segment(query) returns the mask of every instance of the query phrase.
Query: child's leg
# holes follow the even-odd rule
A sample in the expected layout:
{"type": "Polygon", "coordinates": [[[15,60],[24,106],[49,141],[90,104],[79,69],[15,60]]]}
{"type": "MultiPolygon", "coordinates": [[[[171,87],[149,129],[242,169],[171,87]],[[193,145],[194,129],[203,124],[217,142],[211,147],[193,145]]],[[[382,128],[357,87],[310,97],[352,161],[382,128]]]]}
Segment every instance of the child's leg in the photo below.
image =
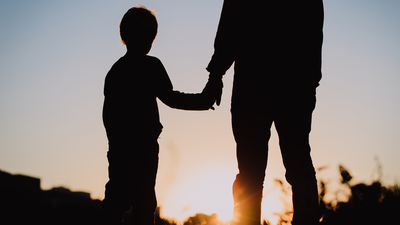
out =
{"type": "Polygon", "coordinates": [[[157,205],[155,190],[156,177],[158,166],[158,158],[159,146],[157,140],[153,140],[146,143],[142,144],[138,151],[133,158],[132,172],[133,178],[134,184],[133,182],[132,210],[133,224],[144,225],[154,225],[154,215],[157,205]]]}
{"type": "Polygon", "coordinates": [[[109,180],[106,185],[105,197],[102,203],[102,207],[103,223],[105,225],[118,224],[122,224],[122,217],[123,213],[131,208],[131,183],[131,173],[129,157],[125,154],[120,153],[120,149],[111,149],[111,147],[107,155],[109,163],[109,180]]]}
{"type": "Polygon", "coordinates": [[[102,208],[105,224],[121,224],[123,213],[132,208],[132,220],[134,224],[147,225],[154,225],[154,215],[157,204],[155,193],[155,182],[158,165],[158,158],[159,146],[156,139],[150,141],[147,139],[144,143],[143,139],[139,141],[135,141],[125,144],[118,144],[118,149],[114,144],[108,152],[109,170],[109,180],[106,185],[105,198],[102,204],[102,208]]]}

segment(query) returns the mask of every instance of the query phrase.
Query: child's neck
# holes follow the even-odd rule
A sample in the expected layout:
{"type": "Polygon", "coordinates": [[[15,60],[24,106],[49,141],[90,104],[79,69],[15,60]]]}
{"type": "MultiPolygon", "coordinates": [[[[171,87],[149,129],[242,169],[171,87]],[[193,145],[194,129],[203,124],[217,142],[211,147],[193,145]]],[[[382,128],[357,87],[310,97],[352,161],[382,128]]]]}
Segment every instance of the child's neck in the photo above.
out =
{"type": "Polygon", "coordinates": [[[151,45],[150,46],[142,45],[127,45],[127,51],[126,55],[137,56],[141,56],[148,55],[146,54],[150,51],[151,45]]]}
{"type": "Polygon", "coordinates": [[[125,55],[126,56],[144,56],[147,55],[142,53],[142,52],[134,50],[130,50],[128,49],[125,55]]]}

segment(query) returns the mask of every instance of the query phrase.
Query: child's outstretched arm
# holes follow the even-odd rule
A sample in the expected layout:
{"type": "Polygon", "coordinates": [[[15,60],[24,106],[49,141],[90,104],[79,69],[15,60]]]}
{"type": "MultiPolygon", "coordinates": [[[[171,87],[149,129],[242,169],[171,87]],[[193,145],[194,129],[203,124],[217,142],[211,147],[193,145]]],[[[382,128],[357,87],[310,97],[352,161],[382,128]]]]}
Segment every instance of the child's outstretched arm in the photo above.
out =
{"type": "Polygon", "coordinates": [[[222,93],[223,84],[221,79],[212,79],[211,76],[201,94],[199,93],[185,93],[170,89],[169,91],[165,90],[163,93],[158,96],[161,101],[172,108],[182,109],[187,110],[205,110],[214,109],[213,105],[216,101],[219,106],[220,101],[220,97],[222,93]]]}
{"type": "Polygon", "coordinates": [[[173,86],[167,73],[164,67],[161,62],[156,58],[152,58],[153,61],[151,67],[153,71],[154,75],[154,80],[152,81],[155,89],[156,95],[162,102],[172,108],[188,110],[209,110],[217,100],[218,106],[220,102],[220,97],[222,93],[222,76],[214,76],[210,75],[210,77],[205,87],[201,93],[195,93],[195,94],[179,92],[180,91],[173,90],[173,86]]]}

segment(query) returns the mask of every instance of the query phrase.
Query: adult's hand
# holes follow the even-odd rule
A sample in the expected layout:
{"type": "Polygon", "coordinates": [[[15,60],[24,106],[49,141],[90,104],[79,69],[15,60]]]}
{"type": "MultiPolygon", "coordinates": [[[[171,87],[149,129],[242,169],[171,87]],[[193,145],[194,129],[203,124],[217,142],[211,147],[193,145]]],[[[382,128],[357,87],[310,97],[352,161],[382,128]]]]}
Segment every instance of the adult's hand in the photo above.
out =
{"type": "Polygon", "coordinates": [[[210,74],[208,81],[205,87],[202,92],[202,94],[210,106],[210,108],[214,110],[214,106],[213,108],[212,106],[215,102],[219,107],[221,100],[223,84],[222,80],[222,76],[215,76],[210,74]]]}
{"type": "Polygon", "coordinates": [[[209,78],[209,83],[211,83],[213,87],[214,93],[215,104],[216,103],[218,107],[219,106],[221,102],[221,100],[223,89],[222,75],[210,73],[209,78]]]}

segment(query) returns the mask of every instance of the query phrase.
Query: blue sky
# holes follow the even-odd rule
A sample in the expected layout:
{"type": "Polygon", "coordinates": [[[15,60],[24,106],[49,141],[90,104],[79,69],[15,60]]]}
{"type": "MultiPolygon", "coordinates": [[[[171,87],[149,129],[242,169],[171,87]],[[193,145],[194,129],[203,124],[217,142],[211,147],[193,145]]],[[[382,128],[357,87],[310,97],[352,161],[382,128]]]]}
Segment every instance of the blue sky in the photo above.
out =
{"type": "MultiPolygon", "coordinates": [[[[42,188],[47,189],[56,186],[65,186],[75,190],[91,192],[93,197],[102,198],[107,175],[107,141],[101,119],[102,93],[105,75],[114,62],[125,53],[125,48],[120,42],[118,30],[119,21],[128,8],[140,4],[157,11],[159,32],[150,54],[158,57],[164,63],[176,90],[188,92],[200,92],[206,83],[208,74],[205,69],[213,52],[213,41],[223,0],[188,1],[184,0],[158,1],[154,0],[134,1],[121,0],[107,1],[54,1],[46,0],[30,1],[15,0],[0,2],[0,169],[13,173],[20,173],[42,178],[42,188]]],[[[371,181],[374,177],[375,162],[373,157],[378,157],[383,169],[383,180],[389,184],[400,180],[400,103],[400,25],[400,2],[396,0],[326,0],[325,5],[325,16],[323,58],[323,78],[317,92],[317,107],[315,111],[311,136],[312,151],[315,167],[329,166],[330,170],[318,174],[320,179],[337,179],[336,169],[338,164],[344,164],[353,174],[356,181],[371,181]]],[[[159,203],[163,205],[167,215],[181,218],[197,211],[223,213],[229,207],[231,184],[236,173],[235,144],[231,133],[229,112],[233,70],[230,70],[224,78],[225,87],[221,106],[214,111],[204,112],[187,112],[168,108],[160,103],[161,120],[165,128],[159,142],[161,147],[157,189],[159,203]],[[220,197],[228,204],[210,204],[210,200],[220,197]]],[[[282,178],[284,173],[279,151],[277,137],[274,131],[270,144],[271,150],[267,174],[266,189],[272,187],[269,182],[275,177],[282,178]]],[[[263,9],[254,9],[255,13],[264,13],[263,9]]]]}

